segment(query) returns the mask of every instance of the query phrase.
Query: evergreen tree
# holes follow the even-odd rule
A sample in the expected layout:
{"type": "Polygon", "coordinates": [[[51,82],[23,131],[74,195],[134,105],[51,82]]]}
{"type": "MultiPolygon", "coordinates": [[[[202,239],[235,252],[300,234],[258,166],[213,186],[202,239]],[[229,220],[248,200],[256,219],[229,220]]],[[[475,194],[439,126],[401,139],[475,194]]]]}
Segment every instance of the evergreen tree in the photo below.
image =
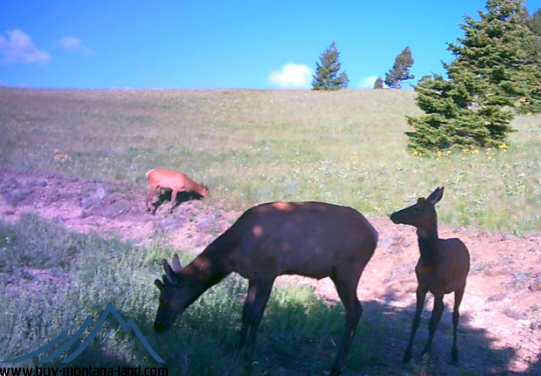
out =
{"type": "Polygon", "coordinates": [[[540,65],[539,56],[541,53],[541,9],[538,10],[530,17],[526,8],[522,6],[521,16],[521,23],[527,27],[533,33],[534,37],[527,40],[523,48],[528,54],[528,63],[536,64],[540,65]]]}
{"type": "Polygon", "coordinates": [[[451,79],[463,70],[467,71],[490,83],[487,87],[489,93],[483,93],[485,97],[496,95],[500,105],[513,105],[514,100],[527,95],[526,77],[531,73],[528,54],[523,47],[529,43],[534,43],[535,37],[521,21],[522,7],[523,0],[487,0],[487,13],[479,11],[480,21],[476,21],[468,15],[461,27],[465,33],[466,37],[457,39],[460,44],[449,43],[448,48],[456,57],[454,62],[450,65],[444,64],[451,79]]]}
{"type": "Polygon", "coordinates": [[[524,22],[525,24],[534,35],[534,38],[524,41],[524,49],[528,55],[528,62],[526,63],[533,65],[529,68],[533,71],[528,81],[529,94],[522,104],[519,108],[519,112],[526,113],[532,112],[537,113],[541,113],[541,9],[539,9],[530,17],[525,8],[526,16],[524,22]]]}
{"type": "Polygon", "coordinates": [[[469,74],[464,74],[447,81],[441,75],[424,76],[415,87],[417,104],[426,113],[418,117],[407,116],[407,123],[415,128],[415,132],[406,132],[409,138],[408,147],[417,154],[425,154],[430,151],[441,150],[456,147],[464,148],[480,146],[491,147],[498,146],[504,143],[507,133],[514,130],[508,125],[513,118],[513,113],[499,105],[482,105],[475,93],[482,91],[485,86],[481,81],[469,74]]]}
{"type": "Polygon", "coordinates": [[[449,148],[455,146],[463,147],[476,146],[494,147],[504,143],[509,132],[514,131],[510,125],[513,115],[510,109],[516,105],[520,98],[524,103],[530,100],[533,84],[532,78],[535,73],[527,62],[528,56],[524,49],[524,45],[532,40],[532,35],[521,20],[522,0],[487,0],[486,12],[479,11],[480,20],[476,21],[468,15],[460,26],[465,32],[465,38],[459,38],[457,44],[448,43],[449,50],[455,55],[455,60],[450,64],[443,64],[450,79],[446,80],[438,75],[426,76],[415,86],[417,104],[426,114],[419,117],[407,117],[408,123],[415,128],[415,132],[408,132],[410,149],[422,154],[430,150],[449,148]]]}
{"type": "Polygon", "coordinates": [[[407,47],[396,57],[395,62],[392,68],[385,76],[385,84],[390,88],[397,89],[401,89],[401,82],[407,80],[414,79],[414,75],[410,74],[409,70],[414,63],[411,53],[410,49],[411,48],[407,47]]]}
{"type": "Polygon", "coordinates": [[[348,77],[345,71],[339,74],[338,73],[341,67],[341,63],[339,61],[339,52],[334,41],[330,45],[320,56],[320,62],[316,62],[316,71],[313,76],[312,87],[313,90],[336,90],[348,87],[349,81],[348,77]]]}
{"type": "Polygon", "coordinates": [[[383,82],[383,80],[379,77],[378,77],[375,82],[374,85],[373,89],[384,89],[383,82]]]}
{"type": "Polygon", "coordinates": [[[536,36],[541,37],[541,8],[534,12],[534,13],[532,17],[530,17],[526,20],[526,24],[529,28],[536,36]]]}

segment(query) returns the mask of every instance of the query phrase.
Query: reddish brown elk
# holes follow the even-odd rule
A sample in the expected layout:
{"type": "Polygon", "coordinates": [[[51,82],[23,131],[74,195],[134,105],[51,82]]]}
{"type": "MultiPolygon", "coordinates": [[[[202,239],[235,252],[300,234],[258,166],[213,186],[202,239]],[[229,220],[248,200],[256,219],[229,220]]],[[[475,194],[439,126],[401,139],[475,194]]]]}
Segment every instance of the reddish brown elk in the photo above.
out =
{"type": "MultiPolygon", "coordinates": [[[[150,211],[150,205],[156,189],[158,188],[163,189],[171,189],[171,207],[170,212],[172,213],[175,206],[177,193],[184,191],[192,191],[197,193],[203,197],[207,197],[209,193],[209,188],[202,184],[198,184],[192,180],[185,174],[181,172],[176,172],[163,169],[152,169],[145,174],[149,182],[150,188],[145,200],[146,210],[150,211]]],[[[156,205],[151,214],[155,214],[157,207],[156,205]]]]}
{"type": "Polygon", "coordinates": [[[345,332],[330,375],[338,375],[344,367],[355,332],[363,310],[356,293],[359,280],[377,245],[378,233],[362,214],[351,208],[316,202],[275,202],[256,206],[248,210],[226,231],[215,240],[187,266],[181,267],[178,256],[174,255],[172,268],[164,259],[165,276],[154,282],[160,291],[159,306],[154,326],[157,332],[165,332],[178,316],[203,293],[232,272],[236,272],[249,281],[248,291],[242,314],[242,324],[238,347],[245,350],[246,359],[252,359],[259,327],[275,280],[279,275],[294,274],[320,279],[329,276],[334,283],[346,312],[345,332]]]}
{"type": "Polygon", "coordinates": [[[415,270],[418,282],[418,287],[416,293],[416,312],[413,320],[411,334],[403,361],[407,362],[411,361],[414,340],[416,332],[419,326],[426,295],[429,290],[434,296],[434,306],[429,325],[429,337],[422,354],[430,355],[433,338],[444,309],[443,299],[445,294],[455,293],[453,320],[454,337],[452,351],[452,362],[458,362],[457,336],[457,330],[459,322],[459,308],[465,291],[466,281],[470,266],[470,256],[467,248],[461,240],[456,238],[442,239],[438,238],[437,221],[437,216],[434,204],[440,202],[445,188],[441,187],[432,192],[428,198],[419,198],[416,204],[391,214],[391,220],[396,224],[407,224],[417,228],[418,243],[421,255],[415,270]]]}

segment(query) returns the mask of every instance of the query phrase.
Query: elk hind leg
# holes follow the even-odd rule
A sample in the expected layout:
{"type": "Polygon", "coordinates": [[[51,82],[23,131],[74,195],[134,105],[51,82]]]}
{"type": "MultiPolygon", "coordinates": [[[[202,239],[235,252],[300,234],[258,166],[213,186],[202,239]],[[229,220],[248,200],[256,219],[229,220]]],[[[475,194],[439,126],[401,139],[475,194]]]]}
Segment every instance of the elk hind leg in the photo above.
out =
{"type": "Polygon", "coordinates": [[[455,300],[453,314],[453,335],[454,335],[453,339],[452,358],[452,362],[456,364],[458,361],[457,335],[457,330],[458,328],[460,315],[459,310],[460,305],[465,291],[466,283],[455,292],[455,300]]]}
{"type": "Polygon", "coordinates": [[[357,297],[357,289],[360,273],[354,272],[342,271],[340,274],[338,273],[331,277],[335,285],[340,298],[345,308],[346,314],[346,321],[345,330],[338,354],[331,370],[330,376],[336,376],[340,374],[344,368],[347,360],[350,349],[358,324],[363,312],[362,306],[357,297]]]}

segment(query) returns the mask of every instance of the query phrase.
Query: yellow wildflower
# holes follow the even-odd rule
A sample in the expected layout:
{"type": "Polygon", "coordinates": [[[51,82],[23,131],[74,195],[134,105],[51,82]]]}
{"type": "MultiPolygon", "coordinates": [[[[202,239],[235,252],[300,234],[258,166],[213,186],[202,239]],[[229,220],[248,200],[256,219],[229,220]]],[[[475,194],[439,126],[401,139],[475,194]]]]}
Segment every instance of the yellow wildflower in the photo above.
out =
{"type": "Polygon", "coordinates": [[[354,165],[356,165],[359,161],[359,157],[356,151],[355,151],[350,158],[350,162],[354,165]]]}

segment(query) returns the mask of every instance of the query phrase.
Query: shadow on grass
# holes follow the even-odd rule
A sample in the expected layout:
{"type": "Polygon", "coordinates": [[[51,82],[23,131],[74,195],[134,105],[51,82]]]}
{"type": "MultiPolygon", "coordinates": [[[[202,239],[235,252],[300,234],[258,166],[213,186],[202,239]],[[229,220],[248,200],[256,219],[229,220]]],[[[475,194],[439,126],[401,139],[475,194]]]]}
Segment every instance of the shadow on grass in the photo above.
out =
{"type": "MultiPolygon", "coordinates": [[[[306,305],[301,303],[272,301],[269,305],[259,336],[254,361],[249,372],[232,345],[238,334],[237,325],[232,325],[229,311],[222,317],[214,317],[214,323],[210,323],[195,312],[188,311],[178,319],[174,329],[163,336],[153,333],[151,320],[143,315],[134,318],[145,337],[157,353],[165,360],[166,365],[155,362],[133,333],[125,332],[129,339],[123,342],[121,351],[115,351],[115,345],[98,339],[69,364],[60,363],[64,355],[51,363],[39,364],[35,361],[32,367],[85,368],[116,368],[160,367],[167,368],[170,375],[321,375],[330,370],[344,327],[344,317],[341,305],[327,306],[322,301],[308,308],[313,312],[306,312],[306,305]],[[228,322],[221,330],[217,330],[224,319],[228,322]]],[[[485,330],[468,327],[466,315],[461,330],[459,348],[462,363],[456,367],[448,364],[452,342],[452,325],[441,325],[434,340],[433,359],[429,365],[421,361],[420,353],[426,339],[427,326],[423,324],[418,333],[413,363],[404,368],[400,364],[407,341],[414,307],[394,308],[376,301],[363,302],[364,313],[351,349],[344,375],[450,375],[508,375],[507,367],[516,353],[512,348],[500,350],[491,349],[491,340],[487,338],[485,330]]],[[[108,331],[123,331],[120,327],[115,330],[116,320],[108,320],[108,331]]],[[[534,375],[533,370],[540,371],[537,363],[526,375],[534,375]]],[[[80,344],[76,344],[65,355],[74,351],[80,344]]]]}
{"type": "MultiPolygon", "coordinates": [[[[485,329],[471,328],[468,315],[463,315],[459,338],[460,366],[450,365],[452,341],[452,325],[450,315],[444,315],[433,344],[432,359],[429,364],[421,359],[421,352],[428,336],[428,320],[431,310],[426,310],[415,342],[413,362],[404,368],[401,363],[410,333],[411,322],[415,307],[398,308],[376,301],[363,301],[364,312],[353,343],[344,375],[455,375],[506,375],[516,353],[514,348],[494,349],[485,329]]],[[[320,375],[330,370],[338,349],[345,323],[342,305],[329,306],[322,300],[314,300],[308,304],[294,299],[285,302],[281,296],[286,294],[275,290],[269,303],[259,335],[251,375],[320,375]]],[[[235,375],[241,368],[243,363],[239,360],[219,368],[217,360],[238,357],[232,346],[237,337],[240,324],[240,311],[235,319],[231,316],[200,319],[192,312],[188,311],[178,318],[173,330],[160,341],[160,351],[175,374],[190,366],[191,374],[222,375],[235,375]],[[212,327],[221,320],[225,327],[209,329],[209,319],[213,319],[212,327]],[[237,325],[231,325],[231,320],[236,320],[237,325]]]]}

